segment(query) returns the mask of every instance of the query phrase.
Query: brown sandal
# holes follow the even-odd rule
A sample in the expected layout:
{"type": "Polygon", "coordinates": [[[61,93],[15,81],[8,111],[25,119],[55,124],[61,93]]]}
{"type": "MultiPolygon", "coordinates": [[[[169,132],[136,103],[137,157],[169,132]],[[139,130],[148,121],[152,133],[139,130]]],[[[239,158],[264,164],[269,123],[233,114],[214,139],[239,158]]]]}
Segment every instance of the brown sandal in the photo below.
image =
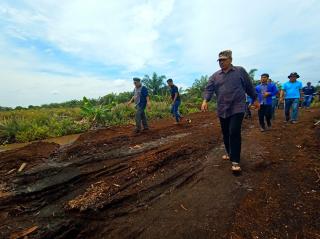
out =
{"type": "Polygon", "coordinates": [[[223,155],[222,158],[224,160],[230,160],[230,157],[227,155],[223,155]]]}
{"type": "Polygon", "coordinates": [[[232,164],[232,166],[231,170],[234,172],[241,172],[241,168],[239,164],[232,164]]]}

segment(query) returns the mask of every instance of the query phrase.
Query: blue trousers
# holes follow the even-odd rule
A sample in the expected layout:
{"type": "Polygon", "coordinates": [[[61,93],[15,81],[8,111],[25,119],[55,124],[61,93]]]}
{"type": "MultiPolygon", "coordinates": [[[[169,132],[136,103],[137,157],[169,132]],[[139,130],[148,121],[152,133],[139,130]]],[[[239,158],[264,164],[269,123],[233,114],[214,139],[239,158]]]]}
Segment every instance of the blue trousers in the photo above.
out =
{"type": "Polygon", "coordinates": [[[298,117],[299,99],[297,98],[295,99],[285,99],[285,117],[286,121],[292,120],[290,121],[296,121],[298,117]],[[290,113],[292,107],[291,120],[290,117],[290,113]]]}
{"type": "Polygon", "coordinates": [[[178,122],[179,122],[181,117],[179,111],[179,107],[181,103],[181,101],[176,101],[172,104],[171,108],[171,112],[174,117],[175,117],[177,123],[178,122]]]}
{"type": "Polygon", "coordinates": [[[304,104],[303,105],[308,108],[310,107],[312,99],[313,96],[311,95],[305,95],[304,98],[304,104]]]}
{"type": "Polygon", "coordinates": [[[278,100],[279,99],[276,98],[272,99],[272,119],[275,119],[275,111],[278,106],[278,100]]]}

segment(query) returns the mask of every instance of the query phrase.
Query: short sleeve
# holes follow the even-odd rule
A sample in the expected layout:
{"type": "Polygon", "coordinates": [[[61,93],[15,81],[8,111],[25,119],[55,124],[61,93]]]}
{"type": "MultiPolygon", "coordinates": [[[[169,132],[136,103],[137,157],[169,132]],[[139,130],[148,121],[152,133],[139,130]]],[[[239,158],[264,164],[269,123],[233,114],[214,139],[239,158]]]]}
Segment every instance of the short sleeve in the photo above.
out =
{"type": "Polygon", "coordinates": [[[286,88],[286,84],[285,82],[282,86],[282,90],[284,90],[285,92],[286,88]]]}
{"type": "Polygon", "coordinates": [[[145,97],[149,96],[148,95],[148,90],[144,85],[141,90],[141,95],[145,97]]]}

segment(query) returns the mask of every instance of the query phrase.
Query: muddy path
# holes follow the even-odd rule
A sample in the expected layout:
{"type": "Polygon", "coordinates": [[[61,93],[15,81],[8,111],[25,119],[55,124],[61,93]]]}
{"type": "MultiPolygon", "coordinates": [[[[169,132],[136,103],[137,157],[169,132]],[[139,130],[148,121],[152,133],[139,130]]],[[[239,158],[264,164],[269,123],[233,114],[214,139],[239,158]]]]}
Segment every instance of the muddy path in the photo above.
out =
{"type": "Polygon", "coordinates": [[[320,128],[313,125],[313,121],[320,118],[319,109],[312,112],[302,112],[300,124],[294,125],[284,125],[280,118],[276,120],[272,131],[261,134],[255,121],[245,121],[243,136],[243,174],[237,178],[230,173],[230,163],[221,160],[221,156],[224,152],[219,125],[214,113],[198,113],[191,115],[192,124],[173,125],[171,118],[152,123],[151,131],[137,135],[132,134],[132,126],[121,127],[88,132],[82,135],[73,144],[62,147],[54,143],[42,142],[32,144],[20,149],[0,153],[0,238],[22,238],[26,235],[30,238],[222,238],[267,238],[276,234],[290,238],[297,235],[303,238],[314,238],[307,235],[319,235],[319,205],[319,181],[316,174],[320,171],[320,128]],[[291,209],[294,203],[307,206],[306,213],[291,209]],[[269,196],[280,202],[271,205],[269,196]],[[288,221],[290,215],[300,219],[288,221]],[[297,188],[310,193],[296,192],[297,188]],[[23,163],[25,168],[18,171],[23,163]]]}

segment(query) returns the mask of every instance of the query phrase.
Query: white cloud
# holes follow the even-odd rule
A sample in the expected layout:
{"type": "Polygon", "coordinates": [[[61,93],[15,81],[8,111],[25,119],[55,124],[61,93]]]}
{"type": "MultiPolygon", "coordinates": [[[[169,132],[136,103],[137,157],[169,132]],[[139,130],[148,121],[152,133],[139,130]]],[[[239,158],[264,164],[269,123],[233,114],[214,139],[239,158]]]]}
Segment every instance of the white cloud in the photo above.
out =
{"type": "Polygon", "coordinates": [[[0,91],[0,105],[13,107],[18,105],[22,106],[35,105],[39,105],[47,103],[60,102],[67,101],[73,99],[80,99],[84,96],[91,98],[96,98],[113,92],[117,93],[132,90],[133,86],[131,80],[119,79],[114,79],[80,72],[58,63],[44,62],[43,59],[36,57],[31,49],[17,49],[14,51],[6,52],[1,49],[8,49],[11,47],[0,37],[0,82],[1,86],[0,91]]]}
{"type": "Polygon", "coordinates": [[[130,70],[137,70],[142,68],[157,55],[155,44],[159,37],[158,27],[167,16],[171,13],[174,1],[173,0],[151,1],[132,1],[128,0],[114,1],[95,0],[95,1],[78,0],[65,2],[53,1],[31,0],[27,1],[29,8],[19,9],[8,6],[2,6],[2,11],[13,25],[7,29],[11,35],[21,38],[28,37],[45,39],[64,51],[85,59],[93,59],[106,65],[120,65],[130,70]]]}
{"type": "Polygon", "coordinates": [[[291,60],[302,54],[315,56],[319,54],[320,48],[317,38],[320,34],[315,32],[315,29],[319,28],[320,16],[318,13],[320,6],[320,1],[300,1],[296,0],[284,1],[260,1],[256,2],[247,0],[241,1],[201,1],[179,1],[174,12],[171,17],[176,24],[170,25],[169,33],[175,33],[177,45],[181,48],[181,55],[177,59],[182,71],[190,71],[191,68],[196,72],[201,72],[209,74],[213,73],[218,67],[216,60],[218,52],[225,49],[232,49],[234,54],[234,63],[243,65],[247,68],[257,68],[262,71],[268,71],[276,75],[284,76],[295,69],[299,69],[302,63],[297,64],[291,60]]]}
{"type": "Polygon", "coordinates": [[[196,75],[212,74],[218,67],[216,60],[219,50],[232,49],[234,54],[234,63],[248,68],[259,68],[258,74],[268,71],[275,81],[285,81],[289,72],[297,71],[304,81],[318,82],[317,69],[320,62],[319,21],[320,0],[302,1],[298,0],[240,1],[234,0],[218,1],[204,0],[194,1],[172,0],[151,1],[145,0],[108,0],[77,0],[60,2],[55,0],[24,0],[15,5],[8,0],[0,3],[0,34],[0,80],[1,84],[0,105],[33,104],[61,101],[84,96],[95,97],[113,91],[131,90],[131,81],[123,80],[124,76],[149,74],[154,71],[171,77],[181,86],[190,86],[196,75]],[[56,48],[76,61],[94,63],[115,69],[119,72],[104,76],[88,66],[82,69],[55,57],[56,48]],[[40,55],[36,46],[27,45],[30,40],[45,42],[52,46],[42,49],[40,55]],[[22,47],[9,41],[13,38],[26,43],[22,47]],[[10,94],[20,93],[14,99],[10,99],[10,94]]]}
{"type": "Polygon", "coordinates": [[[96,98],[114,92],[131,91],[133,87],[131,81],[119,79],[120,80],[103,79],[92,77],[71,77],[55,76],[44,74],[41,75],[37,74],[29,74],[25,76],[22,74],[16,74],[13,72],[9,72],[2,75],[5,77],[10,77],[10,81],[1,81],[1,88],[7,90],[1,91],[0,100],[2,106],[14,106],[21,105],[19,106],[38,105],[46,103],[61,102],[67,101],[73,99],[80,99],[84,96],[91,98],[96,98]]]}

